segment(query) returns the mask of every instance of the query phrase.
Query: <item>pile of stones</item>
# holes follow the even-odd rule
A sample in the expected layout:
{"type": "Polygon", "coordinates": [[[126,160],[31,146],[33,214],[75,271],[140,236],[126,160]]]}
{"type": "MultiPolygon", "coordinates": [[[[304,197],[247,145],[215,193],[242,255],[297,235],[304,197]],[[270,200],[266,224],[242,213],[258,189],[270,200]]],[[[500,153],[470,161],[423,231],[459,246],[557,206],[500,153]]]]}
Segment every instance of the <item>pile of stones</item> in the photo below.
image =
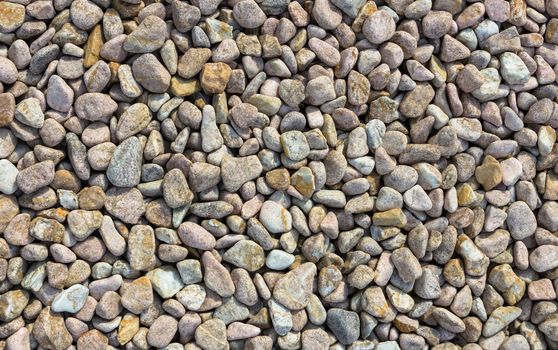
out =
{"type": "Polygon", "coordinates": [[[424,350],[499,350],[558,349],[558,102],[558,0],[313,0],[4,0],[0,2],[0,350],[52,349],[287,350],[424,350]]]}

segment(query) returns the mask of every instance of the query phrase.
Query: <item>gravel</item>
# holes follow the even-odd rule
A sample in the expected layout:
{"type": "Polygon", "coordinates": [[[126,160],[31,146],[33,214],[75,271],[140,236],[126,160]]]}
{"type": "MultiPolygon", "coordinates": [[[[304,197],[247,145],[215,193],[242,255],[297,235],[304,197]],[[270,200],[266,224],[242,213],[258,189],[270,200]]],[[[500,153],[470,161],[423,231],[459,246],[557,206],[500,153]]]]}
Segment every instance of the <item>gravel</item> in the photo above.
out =
{"type": "Polygon", "coordinates": [[[554,0],[417,1],[317,0],[194,0],[190,1],[90,0],[0,1],[0,349],[198,349],[209,350],[252,349],[505,350],[554,349],[558,343],[558,164],[557,127],[558,2],[554,0]]]}

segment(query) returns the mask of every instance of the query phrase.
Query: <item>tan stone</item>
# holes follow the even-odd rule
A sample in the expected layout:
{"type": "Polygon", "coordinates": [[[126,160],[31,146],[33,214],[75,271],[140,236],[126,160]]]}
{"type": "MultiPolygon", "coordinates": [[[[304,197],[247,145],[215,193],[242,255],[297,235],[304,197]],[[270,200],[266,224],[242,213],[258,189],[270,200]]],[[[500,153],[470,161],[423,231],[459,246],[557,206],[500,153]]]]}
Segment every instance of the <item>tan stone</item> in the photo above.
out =
{"type": "Polygon", "coordinates": [[[35,322],[32,333],[33,336],[40,346],[46,349],[58,350],[59,349],[65,349],[72,344],[72,337],[65,326],[64,317],[59,313],[52,312],[48,306],[41,311],[35,322]]]}
{"type": "Polygon", "coordinates": [[[361,32],[363,24],[367,17],[368,17],[377,11],[377,7],[374,1],[368,1],[360,10],[351,27],[353,31],[357,33],[361,32]]]}
{"type": "Polygon", "coordinates": [[[9,196],[0,194],[0,232],[3,232],[13,217],[15,217],[19,212],[19,208],[18,203],[15,196],[9,196]]]}
{"type": "Polygon", "coordinates": [[[483,187],[487,191],[492,189],[502,182],[502,171],[499,162],[492,156],[489,155],[485,157],[482,165],[478,166],[475,171],[475,176],[477,180],[483,187]]]}
{"type": "Polygon", "coordinates": [[[83,65],[85,68],[89,68],[95,64],[99,60],[100,56],[100,52],[102,47],[104,43],[101,25],[96,25],[92,30],[89,35],[85,49],[84,57],[83,61],[83,65]]]}
{"type": "Polygon", "coordinates": [[[202,69],[201,74],[201,85],[204,91],[209,94],[218,94],[224,92],[232,73],[232,70],[227,64],[220,62],[216,63],[206,63],[202,69]]]}
{"type": "Polygon", "coordinates": [[[25,15],[25,7],[22,5],[4,1],[0,3],[0,32],[5,33],[13,32],[23,24],[25,15]]]}
{"type": "Polygon", "coordinates": [[[135,314],[139,314],[150,306],[153,301],[153,293],[151,281],[148,277],[143,276],[131,282],[124,282],[120,288],[121,302],[123,307],[135,314]]]}
{"type": "Polygon", "coordinates": [[[192,95],[201,90],[201,86],[199,81],[195,78],[191,79],[186,79],[179,77],[175,76],[171,78],[170,91],[176,96],[184,97],[192,95]]]}
{"type": "Polygon", "coordinates": [[[400,208],[395,208],[382,212],[377,212],[373,214],[373,221],[374,225],[381,226],[392,226],[401,227],[405,226],[407,222],[407,218],[403,212],[400,208]]]}
{"type": "Polygon", "coordinates": [[[306,198],[310,198],[315,190],[315,183],[314,176],[311,169],[307,167],[302,167],[291,176],[291,185],[295,187],[296,190],[306,198]]]}
{"type": "Polygon", "coordinates": [[[283,169],[275,169],[266,173],[265,177],[268,184],[273,188],[279,190],[284,190],[288,188],[290,183],[290,178],[289,173],[287,169],[281,168],[283,169]]]}
{"type": "Polygon", "coordinates": [[[139,317],[135,315],[131,314],[126,314],[122,319],[119,326],[117,335],[117,339],[120,344],[123,345],[129,342],[138,331],[139,329],[139,317]]]}
{"type": "Polygon", "coordinates": [[[470,185],[466,183],[464,183],[464,184],[458,187],[457,192],[458,201],[458,205],[462,207],[466,207],[469,206],[476,201],[477,197],[474,191],[470,185]]]}

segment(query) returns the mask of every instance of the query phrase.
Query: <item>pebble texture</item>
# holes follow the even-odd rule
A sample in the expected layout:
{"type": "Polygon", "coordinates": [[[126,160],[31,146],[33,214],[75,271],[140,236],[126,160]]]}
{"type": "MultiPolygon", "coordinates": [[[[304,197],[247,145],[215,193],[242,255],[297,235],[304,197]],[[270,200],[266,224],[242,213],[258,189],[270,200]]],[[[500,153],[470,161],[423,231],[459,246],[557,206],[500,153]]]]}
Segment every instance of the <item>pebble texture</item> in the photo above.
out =
{"type": "Polygon", "coordinates": [[[113,349],[216,350],[535,350],[558,349],[558,0],[189,0],[0,0],[0,350],[109,350],[113,349]]]}

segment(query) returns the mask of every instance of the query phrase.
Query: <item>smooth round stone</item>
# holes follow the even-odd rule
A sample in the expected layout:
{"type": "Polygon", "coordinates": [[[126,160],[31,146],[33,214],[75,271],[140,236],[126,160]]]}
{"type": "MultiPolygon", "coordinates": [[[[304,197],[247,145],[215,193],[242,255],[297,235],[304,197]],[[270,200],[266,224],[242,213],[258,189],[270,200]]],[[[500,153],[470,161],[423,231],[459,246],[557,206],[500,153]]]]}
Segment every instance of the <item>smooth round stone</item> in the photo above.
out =
{"type": "Polygon", "coordinates": [[[281,233],[288,232],[292,227],[292,218],[290,212],[286,209],[280,204],[276,202],[272,201],[265,201],[260,210],[259,218],[262,224],[272,233],[281,233]]]}
{"type": "MultiPolygon", "coordinates": [[[[0,56],[0,83],[9,84],[13,84],[17,79],[18,70],[14,63],[7,58],[0,56]]],[[[0,10],[0,18],[4,16],[1,15],[1,7],[0,10]]],[[[1,19],[0,21],[0,27],[1,25],[1,19]]],[[[0,6],[2,5],[0,2],[0,6]]]]}
{"type": "Polygon", "coordinates": [[[0,174],[3,174],[0,178],[0,192],[9,195],[13,194],[18,188],[16,180],[19,171],[16,166],[12,164],[9,160],[5,159],[0,159],[0,174]]]}
{"type": "Polygon", "coordinates": [[[272,250],[268,255],[265,263],[267,267],[273,270],[284,270],[291,266],[295,260],[294,254],[293,255],[281,250],[272,250]]]}

